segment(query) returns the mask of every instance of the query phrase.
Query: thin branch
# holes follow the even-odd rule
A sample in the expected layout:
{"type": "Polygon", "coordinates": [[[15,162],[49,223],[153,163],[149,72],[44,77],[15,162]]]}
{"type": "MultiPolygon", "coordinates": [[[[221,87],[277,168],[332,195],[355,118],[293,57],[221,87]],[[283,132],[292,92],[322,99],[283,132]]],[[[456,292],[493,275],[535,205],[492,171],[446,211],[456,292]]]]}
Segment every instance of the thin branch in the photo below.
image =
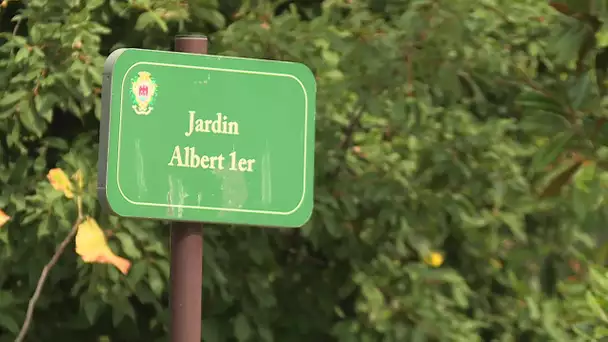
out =
{"type": "Polygon", "coordinates": [[[359,106],[353,113],[350,120],[349,125],[345,128],[344,133],[344,137],[340,145],[339,149],[343,152],[342,159],[334,171],[330,174],[330,178],[334,178],[338,176],[342,168],[342,165],[348,153],[348,149],[351,147],[353,140],[353,136],[357,129],[360,125],[360,121],[362,117],[364,110],[363,106],[359,106]]]}
{"type": "Polygon", "coordinates": [[[37,302],[41,294],[41,292],[44,286],[49,273],[56,264],[68,245],[74,238],[78,230],[78,227],[82,222],[84,218],[82,210],[82,201],[79,196],[77,200],[78,208],[78,217],[71,230],[58,247],[51,259],[45,266],[42,271],[34,293],[29,302],[28,307],[23,325],[15,341],[16,342],[22,342],[26,335],[33,319],[33,313],[37,302]]]}
{"type": "Polygon", "coordinates": [[[414,87],[413,82],[414,84],[413,66],[412,55],[413,53],[408,52],[406,56],[407,74],[407,96],[409,97],[413,97],[414,95],[414,87]]]}
{"type": "Polygon", "coordinates": [[[12,35],[15,36],[16,36],[20,26],[23,18],[21,17],[20,17],[17,22],[12,32],[12,35]]]}

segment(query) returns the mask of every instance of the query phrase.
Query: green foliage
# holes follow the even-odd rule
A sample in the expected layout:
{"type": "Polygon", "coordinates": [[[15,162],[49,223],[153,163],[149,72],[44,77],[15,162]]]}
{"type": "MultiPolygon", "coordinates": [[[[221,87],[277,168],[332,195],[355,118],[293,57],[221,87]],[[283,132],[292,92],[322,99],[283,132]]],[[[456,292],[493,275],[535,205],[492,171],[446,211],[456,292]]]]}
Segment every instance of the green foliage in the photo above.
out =
{"type": "Polygon", "coordinates": [[[81,169],[89,183],[83,206],[108,232],[111,247],[134,263],[127,277],[110,266],[84,264],[70,248],[52,271],[36,310],[28,341],[47,341],[49,336],[66,341],[161,341],[167,334],[168,232],[165,223],[110,218],[97,207],[95,186],[102,63],[109,52],[121,46],[169,49],[173,35],[182,31],[212,33],[212,51],[218,54],[300,61],[314,69],[318,86],[315,215],[303,229],[285,231],[243,227],[205,227],[204,317],[203,341],[292,341],[596,341],[607,332],[606,226],[608,215],[605,204],[608,160],[607,104],[608,31],[601,23],[608,18],[607,1],[572,1],[548,4],[537,0],[437,1],[258,1],[169,0],[159,1],[10,0],[0,7],[0,137],[0,206],[13,219],[0,230],[0,341],[13,341],[41,271],[76,219],[76,209],[48,184],[44,177],[50,168],[61,167],[70,174],[81,169]],[[424,259],[442,254],[443,264],[428,265],[424,259]]]}

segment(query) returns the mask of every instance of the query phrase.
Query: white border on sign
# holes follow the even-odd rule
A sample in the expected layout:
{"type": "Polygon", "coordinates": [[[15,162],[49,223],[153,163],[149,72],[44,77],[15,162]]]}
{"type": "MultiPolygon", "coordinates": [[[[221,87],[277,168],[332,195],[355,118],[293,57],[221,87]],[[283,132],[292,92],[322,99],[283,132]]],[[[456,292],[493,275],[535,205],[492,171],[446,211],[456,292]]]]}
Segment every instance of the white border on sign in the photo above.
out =
{"type": "Polygon", "coordinates": [[[148,62],[137,62],[130,67],[125,73],[121,85],[118,142],[118,150],[116,170],[116,180],[119,191],[124,199],[134,205],[158,207],[194,209],[250,213],[260,214],[281,215],[290,215],[297,211],[303,204],[306,192],[307,167],[307,150],[308,118],[309,114],[308,107],[308,95],[305,87],[301,81],[295,76],[288,74],[238,70],[219,68],[191,66],[162,63],[148,62]],[[122,124],[124,93],[125,82],[128,74],[135,66],[144,64],[151,65],[192,69],[197,69],[237,73],[262,75],[269,76],[286,77],[291,78],[298,82],[302,89],[304,94],[305,106],[305,120],[303,162],[304,169],[302,194],[301,198],[296,207],[289,211],[283,212],[278,211],[258,210],[230,208],[199,206],[171,204],[165,204],[133,201],[125,195],[120,184],[119,172],[120,168],[120,161],[122,130],[122,124]]]}

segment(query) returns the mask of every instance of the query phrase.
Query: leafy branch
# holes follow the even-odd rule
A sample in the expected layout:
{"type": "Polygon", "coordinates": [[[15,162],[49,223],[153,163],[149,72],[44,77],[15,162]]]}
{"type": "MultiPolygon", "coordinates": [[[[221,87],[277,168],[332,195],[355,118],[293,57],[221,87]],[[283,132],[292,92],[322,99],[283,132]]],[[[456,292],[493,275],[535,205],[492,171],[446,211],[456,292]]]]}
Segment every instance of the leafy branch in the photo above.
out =
{"type": "MultiPolygon", "coordinates": [[[[72,191],[72,184],[65,174],[61,169],[51,169],[47,176],[48,180],[55,189],[63,192],[66,197],[75,200],[77,208],[77,218],[70,231],[57,248],[54,254],[48,263],[44,267],[42,271],[33,294],[29,301],[24,322],[16,339],[15,342],[22,342],[26,336],[33,319],[33,313],[49,274],[52,269],[57,263],[59,259],[63,254],[69,243],[71,243],[78,231],[78,229],[84,219],[82,195],[78,194],[75,197],[72,191]]],[[[82,173],[79,171],[72,177],[76,179],[80,189],[84,188],[83,187],[82,173]]]]}
{"type": "Polygon", "coordinates": [[[74,195],[72,183],[63,170],[55,168],[49,171],[47,177],[54,189],[63,192],[66,198],[75,200],[77,208],[77,218],[68,234],[59,245],[51,259],[45,266],[42,271],[33,294],[29,301],[24,322],[18,335],[14,342],[23,342],[33,320],[33,313],[49,274],[53,267],[55,266],[69,244],[74,240],[76,245],[76,253],[80,255],[84,262],[93,263],[110,263],[115,265],[123,274],[127,273],[130,267],[130,262],[113,254],[106,241],[104,233],[93,218],[84,215],[82,193],[84,186],[84,180],[81,172],[77,171],[72,177],[76,182],[78,191],[74,195]]]}
{"type": "Polygon", "coordinates": [[[61,256],[64,252],[69,243],[71,243],[75,236],[81,223],[83,222],[84,218],[82,207],[82,200],[81,196],[77,196],[76,198],[78,209],[78,216],[69,233],[60,244],[49,262],[43,268],[34,293],[29,301],[25,319],[20,331],[14,342],[22,342],[26,335],[33,319],[33,313],[49,273],[56,264],[61,256]]]}

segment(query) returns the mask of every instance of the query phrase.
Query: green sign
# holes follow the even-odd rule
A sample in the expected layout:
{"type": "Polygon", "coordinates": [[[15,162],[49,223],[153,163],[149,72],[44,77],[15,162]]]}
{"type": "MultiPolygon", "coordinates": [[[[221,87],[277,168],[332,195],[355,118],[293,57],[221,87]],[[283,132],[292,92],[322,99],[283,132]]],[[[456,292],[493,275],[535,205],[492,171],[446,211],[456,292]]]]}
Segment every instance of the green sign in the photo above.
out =
{"type": "Polygon", "coordinates": [[[102,95],[103,113],[101,132],[98,187],[101,201],[113,212],[121,216],[169,220],[284,227],[299,227],[306,223],[312,213],[313,197],[315,110],[316,89],[314,77],[308,67],[297,63],[134,49],[121,49],[112,53],[105,63],[102,95]]]}

